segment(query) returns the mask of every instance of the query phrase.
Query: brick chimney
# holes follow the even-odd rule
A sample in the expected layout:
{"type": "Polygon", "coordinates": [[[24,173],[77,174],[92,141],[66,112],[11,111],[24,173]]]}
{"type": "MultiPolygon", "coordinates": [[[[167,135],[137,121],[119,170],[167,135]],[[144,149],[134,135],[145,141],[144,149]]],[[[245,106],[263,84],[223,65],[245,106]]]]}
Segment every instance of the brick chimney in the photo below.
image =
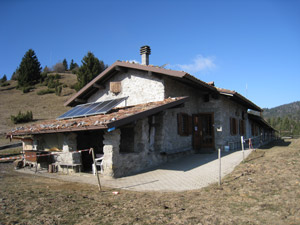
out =
{"type": "Polygon", "coordinates": [[[140,49],[140,53],[142,61],[142,63],[140,64],[145,65],[149,65],[149,55],[151,54],[151,50],[149,46],[145,45],[146,46],[142,46],[140,49]]]}

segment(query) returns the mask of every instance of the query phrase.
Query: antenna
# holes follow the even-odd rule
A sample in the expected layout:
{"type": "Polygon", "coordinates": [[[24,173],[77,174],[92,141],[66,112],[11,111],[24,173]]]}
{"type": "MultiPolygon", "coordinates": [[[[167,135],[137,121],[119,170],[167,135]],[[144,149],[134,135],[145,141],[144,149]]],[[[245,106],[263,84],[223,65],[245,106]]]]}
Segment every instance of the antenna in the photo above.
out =
{"type": "Polygon", "coordinates": [[[165,68],[168,64],[169,66],[169,63],[165,63],[167,64],[163,64],[162,66],[158,66],[161,68],[165,68]]]}

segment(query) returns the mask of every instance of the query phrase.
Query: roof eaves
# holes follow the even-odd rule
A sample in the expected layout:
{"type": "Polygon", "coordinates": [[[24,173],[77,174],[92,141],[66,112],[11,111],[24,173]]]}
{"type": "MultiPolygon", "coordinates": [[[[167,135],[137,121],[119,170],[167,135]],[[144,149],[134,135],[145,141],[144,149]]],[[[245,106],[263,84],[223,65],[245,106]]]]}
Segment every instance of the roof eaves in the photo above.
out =
{"type": "Polygon", "coordinates": [[[204,82],[189,74],[183,71],[179,71],[167,69],[162,68],[150,65],[143,65],[126,62],[117,61],[109,67],[91,81],[84,87],[71,97],[64,105],[67,106],[71,106],[77,98],[79,98],[90,89],[93,88],[93,84],[97,82],[98,82],[109,74],[118,67],[121,67],[129,69],[133,69],[151,72],[168,76],[180,78],[185,78],[189,80],[194,82],[202,87],[214,92],[217,92],[216,88],[213,87],[204,82]]]}
{"type": "Polygon", "coordinates": [[[231,97],[234,99],[244,102],[247,106],[248,107],[251,109],[252,109],[256,111],[262,112],[263,110],[258,106],[251,101],[240,94],[238,92],[229,90],[227,89],[221,88],[217,88],[217,90],[218,90],[220,94],[231,97]]]}
{"type": "Polygon", "coordinates": [[[179,99],[162,105],[146,110],[135,114],[124,118],[119,120],[110,122],[107,124],[108,128],[117,127],[130,123],[139,119],[144,118],[148,116],[153,115],[164,110],[171,108],[184,103],[188,101],[189,99],[189,97],[185,96],[187,97],[182,97],[179,99]]]}
{"type": "Polygon", "coordinates": [[[248,118],[251,120],[253,120],[266,126],[271,129],[276,131],[263,117],[250,113],[248,113],[248,118]]]}
{"type": "Polygon", "coordinates": [[[185,78],[190,80],[196,83],[201,85],[203,87],[213,92],[219,93],[218,92],[218,90],[214,87],[203,81],[187,73],[186,73],[184,77],[185,78]]]}
{"type": "Polygon", "coordinates": [[[71,106],[71,105],[75,100],[77,98],[83,94],[89,89],[93,87],[93,84],[97,82],[106,75],[110,73],[114,69],[118,62],[116,62],[110,66],[96,77],[85,86],[72,96],[68,101],[64,103],[64,106],[71,106]]]}

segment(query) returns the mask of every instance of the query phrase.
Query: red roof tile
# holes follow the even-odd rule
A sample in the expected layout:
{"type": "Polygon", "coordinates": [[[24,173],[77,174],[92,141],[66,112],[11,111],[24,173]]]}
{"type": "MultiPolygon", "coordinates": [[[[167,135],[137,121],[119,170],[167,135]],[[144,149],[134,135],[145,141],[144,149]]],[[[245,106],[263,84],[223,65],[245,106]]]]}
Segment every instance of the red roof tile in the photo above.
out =
{"type": "Polygon", "coordinates": [[[187,101],[189,97],[180,97],[176,98],[169,98],[162,101],[146,103],[128,107],[116,108],[112,109],[110,113],[102,115],[95,115],[86,117],[70,119],[60,120],[50,120],[39,123],[17,128],[6,134],[9,136],[12,135],[26,135],[44,133],[49,133],[66,132],[86,130],[106,129],[113,126],[119,126],[141,118],[145,117],[163,110],[183,103],[187,101]]]}

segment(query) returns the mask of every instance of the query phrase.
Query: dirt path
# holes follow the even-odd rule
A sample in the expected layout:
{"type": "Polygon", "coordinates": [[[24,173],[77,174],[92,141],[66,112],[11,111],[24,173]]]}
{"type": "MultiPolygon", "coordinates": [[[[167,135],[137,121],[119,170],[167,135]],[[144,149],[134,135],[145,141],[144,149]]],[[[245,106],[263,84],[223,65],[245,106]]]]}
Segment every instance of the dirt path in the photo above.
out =
{"type": "Polygon", "coordinates": [[[241,164],[229,175],[223,181],[221,189],[216,184],[199,190],[175,193],[133,192],[121,190],[117,195],[113,194],[113,189],[106,189],[101,193],[97,192],[97,187],[93,185],[74,183],[17,173],[13,171],[12,164],[0,163],[0,224],[14,224],[18,223],[25,224],[300,224],[300,140],[292,140],[292,142],[278,142],[276,146],[270,148],[257,150],[250,155],[245,163],[241,164]]]}

